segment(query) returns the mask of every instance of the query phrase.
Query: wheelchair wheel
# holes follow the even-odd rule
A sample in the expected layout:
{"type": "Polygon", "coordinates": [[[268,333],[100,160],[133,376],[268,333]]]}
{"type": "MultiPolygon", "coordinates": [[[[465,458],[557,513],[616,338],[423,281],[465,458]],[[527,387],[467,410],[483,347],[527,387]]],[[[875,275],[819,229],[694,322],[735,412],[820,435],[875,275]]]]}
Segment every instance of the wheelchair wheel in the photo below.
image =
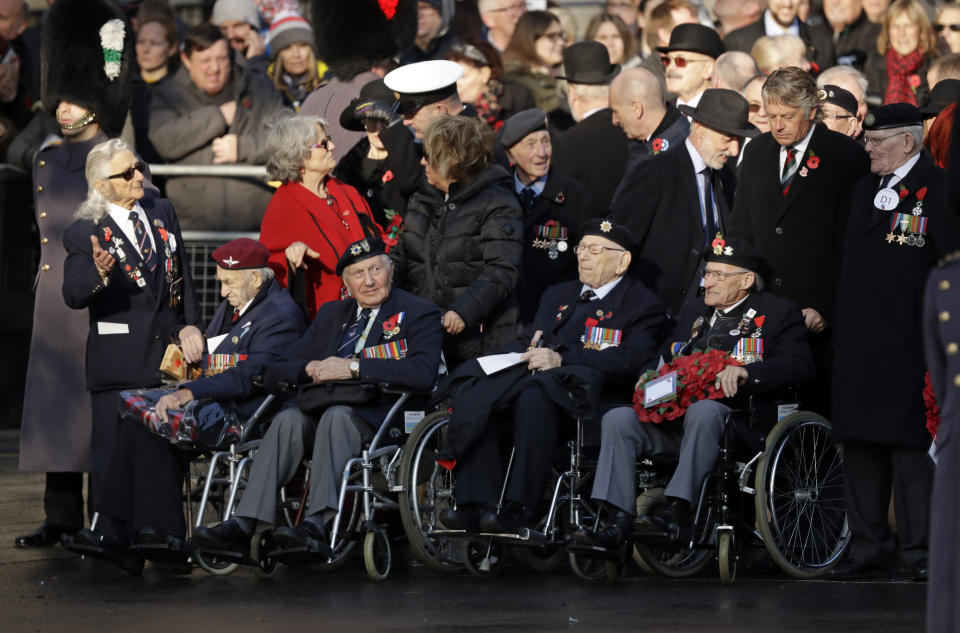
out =
{"type": "Polygon", "coordinates": [[[626,561],[614,560],[607,560],[605,563],[605,572],[606,580],[611,583],[619,583],[625,578],[627,565],[626,566],[626,561]]]}
{"type": "Polygon", "coordinates": [[[594,581],[605,578],[607,574],[606,563],[606,559],[580,552],[570,551],[568,557],[570,566],[575,575],[583,580],[594,581]]]}
{"type": "Polygon", "coordinates": [[[391,548],[387,532],[381,529],[374,529],[367,532],[364,538],[363,552],[365,567],[369,578],[376,581],[384,580],[389,576],[392,561],[391,548]]]}
{"type": "Polygon", "coordinates": [[[434,456],[445,447],[446,427],[449,421],[449,414],[445,411],[431,413],[421,421],[410,435],[402,451],[400,474],[403,489],[398,496],[401,520],[409,542],[416,557],[432,570],[446,574],[460,572],[464,566],[463,548],[456,542],[447,538],[430,536],[434,530],[443,529],[438,517],[442,510],[454,504],[455,479],[452,470],[438,464],[434,456]]]}
{"type": "Polygon", "coordinates": [[[276,573],[280,563],[275,559],[269,557],[268,552],[272,551],[276,549],[276,545],[274,538],[273,530],[268,529],[260,533],[255,542],[252,553],[253,559],[259,562],[256,572],[260,578],[268,579],[273,577],[276,573]]]}
{"type": "Polygon", "coordinates": [[[758,463],[755,485],[755,504],[758,527],[770,556],[779,567],[793,577],[806,579],[820,577],[843,556],[850,541],[850,532],[846,519],[841,453],[832,440],[832,427],[826,419],[814,413],[801,411],[782,419],[767,436],[765,450],[758,463]]]}
{"type": "Polygon", "coordinates": [[[643,572],[648,575],[658,575],[656,571],[648,565],[635,545],[632,549],[632,559],[635,565],[643,572]]]}
{"type": "Polygon", "coordinates": [[[463,552],[463,560],[468,571],[474,575],[483,576],[498,576],[503,570],[505,562],[506,551],[503,545],[489,538],[481,540],[470,540],[462,542],[463,552]]]}
{"type": "Polygon", "coordinates": [[[203,553],[198,550],[193,553],[192,557],[203,570],[212,575],[217,576],[225,576],[233,573],[241,566],[237,563],[223,560],[211,555],[203,553]]]}
{"type": "Polygon", "coordinates": [[[648,568],[658,575],[673,578],[685,578],[698,574],[713,558],[714,549],[704,545],[713,541],[714,513],[712,506],[707,504],[705,514],[695,528],[694,542],[696,546],[691,548],[688,543],[680,543],[669,545],[656,545],[637,543],[634,548],[648,568]]]}
{"type": "Polygon", "coordinates": [[[737,554],[735,546],[734,536],[732,530],[724,530],[719,532],[717,539],[717,555],[720,579],[722,583],[727,584],[733,583],[736,577],[737,565],[737,554]]]}

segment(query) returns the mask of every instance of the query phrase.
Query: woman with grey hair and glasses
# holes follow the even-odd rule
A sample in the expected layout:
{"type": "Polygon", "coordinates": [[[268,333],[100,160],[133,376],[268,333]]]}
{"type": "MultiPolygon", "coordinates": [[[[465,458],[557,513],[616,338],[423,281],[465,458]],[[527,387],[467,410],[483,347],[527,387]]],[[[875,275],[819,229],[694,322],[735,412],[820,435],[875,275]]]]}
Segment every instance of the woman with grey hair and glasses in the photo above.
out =
{"type": "Polygon", "coordinates": [[[312,320],[319,306],[328,301],[340,299],[347,295],[340,277],[336,275],[336,265],[339,255],[351,244],[366,237],[384,238],[381,229],[372,218],[368,204],[357,189],[330,175],[337,163],[334,152],[336,147],[329,135],[329,125],[324,119],[314,116],[284,117],[274,124],[267,141],[267,168],[270,178],[282,182],[269,204],[261,224],[260,241],[271,251],[269,263],[281,285],[289,288],[312,320]]]}

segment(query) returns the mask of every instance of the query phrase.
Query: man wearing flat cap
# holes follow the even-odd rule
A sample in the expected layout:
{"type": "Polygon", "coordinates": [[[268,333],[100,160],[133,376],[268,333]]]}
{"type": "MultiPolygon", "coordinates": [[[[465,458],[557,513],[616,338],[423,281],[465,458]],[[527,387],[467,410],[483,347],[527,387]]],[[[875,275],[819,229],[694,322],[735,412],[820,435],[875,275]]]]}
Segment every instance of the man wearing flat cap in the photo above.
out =
{"type": "Polygon", "coordinates": [[[634,273],[661,298],[671,315],[677,315],[684,301],[697,296],[701,283],[702,255],[718,233],[725,231],[733,201],[735,182],[731,172],[724,168],[729,159],[736,160],[744,137],[752,137],[759,133],[748,121],[749,107],[747,102],[738,92],[722,89],[709,89],[703,95],[697,107],[681,105],[680,110],[694,121],[685,142],[640,164],[626,177],[612,206],[613,217],[631,229],[640,241],[634,273]]]}
{"type": "Polygon", "coordinates": [[[612,409],[602,419],[601,450],[591,496],[605,503],[605,519],[598,530],[580,529],[573,535],[578,543],[614,549],[620,546],[635,529],[634,516],[637,493],[635,476],[636,460],[646,457],[673,457],[680,460],[665,491],[665,501],[656,507],[651,515],[636,518],[636,530],[643,535],[680,540],[687,538],[692,517],[704,478],[716,464],[725,418],[732,409],[744,407],[752,395],[756,407],[785,387],[812,377],[814,367],[799,306],[762,290],[760,272],[763,262],[757,250],[745,241],[717,236],[707,253],[703,277],[705,290],[704,299],[688,302],[677,321],[677,328],[660,353],[664,363],[708,348],[719,349],[739,360],[744,366],[727,366],[716,375],[716,387],[724,392],[721,399],[695,401],[687,408],[683,419],[667,420],[660,424],[642,423],[631,406],[612,409]]]}
{"type": "Polygon", "coordinates": [[[856,138],[860,131],[860,125],[857,117],[858,107],[858,101],[852,93],[841,87],[835,85],[827,84],[822,86],[818,92],[818,97],[823,124],[831,130],[852,138],[856,138]]]}
{"type": "MultiPolygon", "coordinates": [[[[153,407],[160,422],[169,423],[173,410],[182,410],[192,401],[201,401],[192,411],[199,427],[201,419],[216,421],[201,426],[198,444],[216,448],[223,428],[233,419],[246,420],[264,400],[255,390],[250,377],[262,373],[267,364],[279,358],[305,331],[305,318],[288,291],[275,282],[268,264],[269,250],[257,241],[239,237],[212,252],[224,299],[206,330],[206,341],[194,325],[187,325],[176,333],[187,361],[197,361],[205,376],[182,384],[176,390],[159,397],[153,407]]],[[[161,557],[183,563],[190,550],[184,547],[185,531],[182,497],[185,456],[171,442],[178,438],[155,435],[134,420],[123,419],[104,479],[105,484],[96,505],[100,515],[96,533],[83,529],[69,546],[78,552],[108,559],[135,573],[143,563],[139,555],[129,550],[131,545],[168,545],[161,557]]]]}
{"type": "Polygon", "coordinates": [[[847,514],[852,536],[848,561],[834,572],[839,577],[864,577],[893,573],[898,557],[910,566],[910,575],[925,578],[933,468],[926,453],[931,441],[925,427],[922,301],[926,279],[939,258],[960,248],[960,224],[955,211],[947,205],[947,176],[922,149],[922,114],[915,106],[904,103],[888,104],[866,115],[864,136],[872,171],[856,183],[845,236],[834,320],[834,399],[831,419],[835,439],[843,443],[847,514]],[[897,536],[893,536],[886,518],[892,486],[894,492],[897,536]]]}
{"type": "MultiPolygon", "coordinates": [[[[544,293],[535,318],[515,342],[505,347],[502,352],[523,352],[522,364],[487,377],[473,362],[475,371],[466,363],[451,376],[452,381],[462,376],[476,382],[455,391],[451,427],[457,429],[450,439],[457,462],[457,510],[446,509],[439,518],[450,529],[510,533],[536,527],[556,452],[565,436],[561,431],[572,413],[570,406],[572,384],[586,375],[602,380],[605,391],[628,390],[639,370],[653,359],[666,316],[660,303],[650,290],[626,275],[636,241],[629,229],[606,218],[589,220],[580,228],[581,240],[573,249],[577,256],[579,279],[553,286],[544,293]],[[504,477],[496,419],[511,427],[515,454],[504,497],[505,502],[498,514],[495,509],[504,477]],[[494,418],[492,410],[512,405],[512,415],[494,418]]],[[[595,409],[600,392],[597,386],[584,397],[595,409]]]]}
{"type": "Polygon", "coordinates": [[[715,30],[697,23],[680,24],[672,30],[668,46],[656,48],[665,69],[667,92],[676,95],[676,105],[696,106],[703,92],[710,87],[713,79],[716,59],[725,52],[724,44],[715,30]]]}
{"type": "Polygon", "coordinates": [[[620,64],[610,64],[609,53],[604,45],[595,41],[582,41],[567,47],[563,50],[564,74],[563,78],[567,83],[567,95],[570,109],[576,124],[563,132],[555,135],[555,164],[564,173],[583,184],[593,194],[595,205],[595,216],[606,215],[614,193],[626,169],[628,153],[628,139],[624,131],[613,124],[613,111],[610,107],[610,84],[620,71],[620,64]]]}
{"type": "Polygon", "coordinates": [[[499,141],[513,167],[513,185],[523,211],[524,245],[521,276],[516,294],[520,302],[520,321],[528,324],[534,317],[543,292],[551,285],[576,278],[576,257],[573,252],[574,231],[593,214],[593,198],[583,185],[569,177],[552,165],[553,152],[546,113],[535,108],[516,113],[507,119],[499,133],[499,141]]]}
{"type": "Polygon", "coordinates": [[[817,377],[800,394],[806,408],[824,414],[829,413],[830,330],[845,222],[849,212],[852,189],[850,185],[869,172],[869,159],[860,144],[816,122],[818,110],[817,85],[809,73],[793,66],[774,71],[765,82],[760,93],[771,130],[754,138],[747,146],[739,169],[736,196],[728,228],[730,234],[744,238],[758,248],[770,269],[770,291],[798,303],[803,310],[817,367],[817,377]]]}
{"type": "MultiPolygon", "coordinates": [[[[388,383],[403,390],[430,391],[436,382],[442,344],[441,313],[433,303],[392,287],[393,267],[381,240],[367,239],[352,243],[340,257],[336,269],[353,298],[325,303],[305,333],[280,359],[268,367],[265,376],[268,388],[281,382],[300,385],[356,380],[369,384],[388,383]]],[[[359,455],[363,444],[373,437],[391,403],[377,399],[359,406],[332,405],[319,416],[303,412],[295,398],[274,418],[258,450],[243,496],[233,518],[213,528],[199,528],[194,534],[194,543],[201,551],[246,554],[258,521],[275,525],[278,490],[295,474],[304,456],[312,449],[311,476],[303,523],[295,529],[281,528],[275,534],[280,547],[308,546],[313,551],[328,553],[326,523],[336,516],[342,471],[348,459],[359,455]]]]}

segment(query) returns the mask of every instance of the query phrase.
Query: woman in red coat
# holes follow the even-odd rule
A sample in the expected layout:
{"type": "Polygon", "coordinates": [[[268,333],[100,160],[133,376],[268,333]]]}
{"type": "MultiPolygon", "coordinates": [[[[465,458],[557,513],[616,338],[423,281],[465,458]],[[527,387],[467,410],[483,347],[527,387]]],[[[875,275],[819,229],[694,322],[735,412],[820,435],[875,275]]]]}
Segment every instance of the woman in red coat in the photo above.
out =
{"type": "Polygon", "coordinates": [[[383,237],[380,227],[373,221],[367,203],[357,190],[330,175],[336,164],[333,141],[328,135],[328,125],[324,119],[311,116],[285,118],[276,124],[269,137],[267,168],[271,178],[283,182],[269,203],[261,225],[260,241],[271,250],[269,264],[281,286],[290,287],[292,277],[299,272],[294,279],[304,278],[306,307],[311,320],[319,306],[328,301],[341,299],[347,294],[341,280],[335,273],[337,259],[348,245],[365,237],[383,237]]]}

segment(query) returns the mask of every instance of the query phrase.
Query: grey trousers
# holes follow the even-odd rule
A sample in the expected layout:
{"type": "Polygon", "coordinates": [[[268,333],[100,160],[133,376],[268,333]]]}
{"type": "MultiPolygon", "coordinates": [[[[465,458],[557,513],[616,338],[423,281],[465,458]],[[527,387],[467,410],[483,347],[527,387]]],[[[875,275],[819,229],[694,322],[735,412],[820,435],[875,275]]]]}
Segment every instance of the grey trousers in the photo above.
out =
{"type": "Polygon", "coordinates": [[[688,408],[684,417],[681,434],[675,420],[657,424],[639,422],[635,412],[630,406],[611,410],[602,418],[601,447],[592,493],[593,498],[606,501],[631,514],[635,513],[636,493],[636,461],[643,457],[679,457],[679,463],[665,491],[666,496],[681,498],[695,504],[705,477],[713,468],[717,460],[723,428],[723,422],[731,408],[714,400],[703,400],[694,403],[688,408]]]}
{"type": "Polygon", "coordinates": [[[337,508],[340,484],[344,467],[349,459],[360,454],[362,446],[362,436],[349,406],[336,405],[327,409],[317,423],[295,407],[286,408],[275,416],[255,456],[246,487],[235,514],[272,524],[276,523],[277,498],[280,487],[292,478],[303,459],[308,446],[313,445],[311,461],[310,488],[305,515],[310,515],[337,508]]]}

